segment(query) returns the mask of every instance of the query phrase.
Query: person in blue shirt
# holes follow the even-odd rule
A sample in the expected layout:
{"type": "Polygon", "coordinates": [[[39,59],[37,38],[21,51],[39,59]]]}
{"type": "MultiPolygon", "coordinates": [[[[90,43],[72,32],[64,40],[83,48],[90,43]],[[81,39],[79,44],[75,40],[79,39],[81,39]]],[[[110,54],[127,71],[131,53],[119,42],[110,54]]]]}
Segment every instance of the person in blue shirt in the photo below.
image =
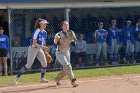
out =
{"type": "Polygon", "coordinates": [[[135,43],[134,47],[135,45],[135,59],[139,59],[140,57],[140,20],[138,20],[138,23],[137,21],[135,29],[134,34],[136,40],[135,43]]]}
{"type": "Polygon", "coordinates": [[[118,52],[120,41],[119,36],[119,32],[117,27],[116,26],[116,20],[112,20],[111,22],[111,26],[108,31],[108,39],[109,53],[109,58],[111,61],[113,65],[118,65],[119,64],[118,59],[118,52]]]}
{"type": "Polygon", "coordinates": [[[126,26],[125,25],[122,29],[122,39],[123,37],[122,42],[125,47],[125,57],[124,61],[127,61],[124,63],[128,63],[128,65],[131,61],[134,62],[134,45],[135,41],[134,34],[134,29],[131,25],[131,21],[129,20],[128,19],[126,26]]]}
{"type": "Polygon", "coordinates": [[[37,58],[40,62],[42,66],[41,71],[41,82],[47,82],[49,81],[45,79],[45,74],[47,67],[47,63],[45,55],[45,53],[47,53],[46,41],[47,33],[44,29],[45,29],[48,23],[48,21],[44,19],[39,18],[36,22],[35,25],[36,30],[33,32],[29,48],[28,47],[28,52],[27,61],[26,65],[22,67],[18,74],[16,76],[14,80],[14,81],[16,85],[19,78],[20,78],[22,74],[26,72],[27,69],[31,69],[29,68],[33,65],[35,57],[37,57],[37,58]]]}
{"type": "MultiPolygon", "coordinates": [[[[96,49],[96,66],[99,66],[100,58],[101,50],[103,54],[103,59],[105,62],[107,59],[106,46],[106,44],[107,32],[104,28],[103,30],[103,24],[104,23],[100,22],[99,21],[98,26],[99,29],[95,31],[95,35],[96,49]]],[[[106,62],[104,63],[107,64],[106,62]]]]}
{"type": "Polygon", "coordinates": [[[2,74],[2,67],[4,63],[4,69],[5,75],[8,75],[7,70],[7,55],[9,51],[9,40],[8,36],[3,34],[4,30],[3,27],[0,27],[0,77],[2,74]]]}

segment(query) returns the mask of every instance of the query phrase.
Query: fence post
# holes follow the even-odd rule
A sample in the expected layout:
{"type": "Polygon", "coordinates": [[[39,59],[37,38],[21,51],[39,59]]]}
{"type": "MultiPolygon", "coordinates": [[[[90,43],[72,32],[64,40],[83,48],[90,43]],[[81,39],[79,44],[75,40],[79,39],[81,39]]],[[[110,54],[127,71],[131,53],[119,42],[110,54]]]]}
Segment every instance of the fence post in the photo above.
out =
{"type": "Polygon", "coordinates": [[[69,24],[69,15],[70,9],[68,8],[66,8],[64,14],[65,21],[66,20],[69,24]]]}
{"type": "Polygon", "coordinates": [[[9,37],[10,41],[9,39],[10,43],[10,49],[9,53],[10,61],[10,74],[12,74],[13,70],[12,72],[13,68],[12,70],[13,66],[12,53],[12,48],[11,47],[12,43],[12,39],[11,35],[12,37],[11,33],[12,35],[11,30],[11,8],[10,10],[9,6],[7,6],[8,12],[8,25],[9,31],[8,29],[9,33],[9,37]]]}

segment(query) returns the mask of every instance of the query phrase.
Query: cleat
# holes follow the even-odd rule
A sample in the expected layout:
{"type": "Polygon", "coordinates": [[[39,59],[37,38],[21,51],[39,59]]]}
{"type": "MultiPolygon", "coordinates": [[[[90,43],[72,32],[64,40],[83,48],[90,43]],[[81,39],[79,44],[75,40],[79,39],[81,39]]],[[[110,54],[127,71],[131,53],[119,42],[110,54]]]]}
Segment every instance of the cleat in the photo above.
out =
{"type": "Polygon", "coordinates": [[[74,86],[72,87],[77,87],[79,85],[76,83],[76,79],[72,79],[71,84],[74,86]]]}
{"type": "Polygon", "coordinates": [[[18,84],[18,78],[17,75],[14,79],[14,84],[18,84]]]}
{"type": "Polygon", "coordinates": [[[55,78],[56,85],[61,85],[61,82],[55,78]]]}
{"type": "Polygon", "coordinates": [[[41,78],[40,82],[43,83],[48,83],[50,81],[45,79],[46,78],[41,78]]]}

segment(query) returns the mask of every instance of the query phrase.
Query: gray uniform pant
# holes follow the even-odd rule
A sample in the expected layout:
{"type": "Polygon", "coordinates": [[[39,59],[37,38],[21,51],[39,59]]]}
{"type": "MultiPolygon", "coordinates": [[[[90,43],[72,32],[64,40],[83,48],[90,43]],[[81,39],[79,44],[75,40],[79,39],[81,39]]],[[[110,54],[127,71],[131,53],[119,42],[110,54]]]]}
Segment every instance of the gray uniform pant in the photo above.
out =
{"type": "Polygon", "coordinates": [[[73,70],[72,72],[72,67],[70,63],[70,53],[68,50],[66,53],[59,51],[56,50],[56,54],[55,52],[56,56],[56,57],[58,61],[63,67],[63,68],[58,74],[56,77],[57,80],[60,80],[67,74],[70,80],[72,80],[74,77],[73,70]]]}
{"type": "Polygon", "coordinates": [[[135,41],[135,58],[138,59],[139,59],[138,53],[140,52],[140,41],[135,41]]]}
{"type": "Polygon", "coordinates": [[[134,44],[130,41],[132,40],[127,40],[126,53],[129,54],[134,53],[134,44]]]}
{"type": "Polygon", "coordinates": [[[109,57],[111,61],[118,61],[118,54],[119,46],[117,42],[117,39],[112,39],[112,44],[113,45],[109,46],[109,57]]]}
{"type": "Polygon", "coordinates": [[[42,66],[43,67],[47,67],[47,63],[45,55],[42,49],[38,48],[36,48],[29,46],[28,53],[27,62],[28,63],[24,66],[28,69],[33,65],[35,57],[37,57],[37,58],[40,62],[42,66]]]}
{"type": "Polygon", "coordinates": [[[131,40],[127,40],[127,44],[126,48],[125,55],[127,61],[132,60],[134,60],[134,45],[131,40]]]}
{"type": "Polygon", "coordinates": [[[138,41],[136,41],[135,44],[135,51],[136,53],[140,52],[140,42],[138,41]]]}
{"type": "Polygon", "coordinates": [[[98,60],[102,51],[103,55],[103,58],[106,59],[107,57],[107,55],[106,50],[107,50],[106,46],[106,42],[102,43],[96,43],[96,59],[98,60]]]}

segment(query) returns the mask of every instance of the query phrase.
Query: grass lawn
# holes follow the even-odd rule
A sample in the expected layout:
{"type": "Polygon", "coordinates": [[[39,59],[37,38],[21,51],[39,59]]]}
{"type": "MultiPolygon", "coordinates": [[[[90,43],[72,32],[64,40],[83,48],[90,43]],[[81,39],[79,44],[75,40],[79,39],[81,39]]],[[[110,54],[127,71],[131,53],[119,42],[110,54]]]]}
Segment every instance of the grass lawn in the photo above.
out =
{"type": "MultiPolygon", "coordinates": [[[[135,65],[137,66],[127,66],[117,67],[101,68],[85,69],[74,70],[74,75],[75,73],[76,78],[94,77],[105,76],[120,75],[131,74],[139,74],[140,72],[140,65],[135,65]]],[[[28,83],[39,82],[40,80],[40,73],[38,72],[34,73],[30,73],[29,75],[29,73],[22,75],[22,76],[19,80],[19,82],[24,83],[28,83]]],[[[15,76],[16,75],[12,75],[10,76],[6,76],[0,77],[0,85],[11,84],[13,84],[13,80],[15,76]]],[[[57,71],[51,71],[46,73],[46,78],[49,80],[53,80],[56,75],[59,72],[57,71]]],[[[66,76],[64,79],[68,79],[66,76]]]]}

